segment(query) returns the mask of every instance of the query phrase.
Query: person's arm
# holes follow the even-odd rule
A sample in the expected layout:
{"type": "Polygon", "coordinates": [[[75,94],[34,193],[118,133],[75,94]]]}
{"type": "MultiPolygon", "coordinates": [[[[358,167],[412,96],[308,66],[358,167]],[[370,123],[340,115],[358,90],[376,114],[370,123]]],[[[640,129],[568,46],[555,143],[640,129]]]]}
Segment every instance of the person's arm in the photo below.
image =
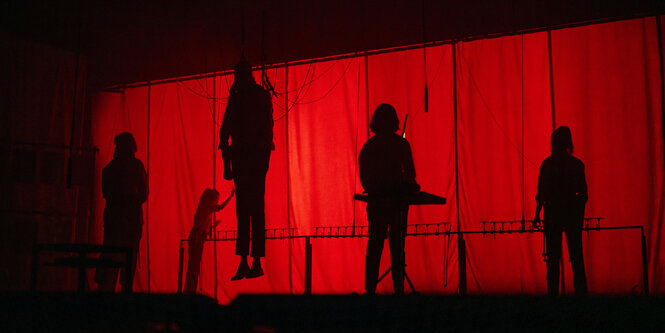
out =
{"type": "Polygon", "coordinates": [[[263,103],[262,108],[265,112],[265,116],[260,125],[261,126],[262,140],[267,146],[271,150],[275,149],[273,138],[273,129],[274,125],[273,112],[272,99],[270,93],[266,91],[261,88],[263,95],[263,103]]]}
{"type": "Polygon", "coordinates": [[[577,207],[578,211],[578,217],[583,224],[583,220],[585,212],[585,206],[588,199],[588,191],[585,174],[585,169],[584,165],[580,160],[580,165],[578,175],[577,174],[578,179],[576,183],[576,194],[578,205],[577,207]]]}
{"type": "Polygon", "coordinates": [[[110,187],[112,183],[110,179],[108,168],[104,168],[102,171],[102,182],[101,186],[103,198],[107,200],[108,200],[111,195],[110,187]]]}
{"type": "Polygon", "coordinates": [[[367,143],[361,148],[358,159],[358,168],[360,181],[363,188],[364,192],[367,192],[370,185],[369,184],[368,173],[367,171],[368,163],[366,155],[366,147],[367,143]]]}
{"type": "Polygon", "coordinates": [[[228,102],[223,119],[222,124],[220,127],[219,136],[220,141],[218,147],[221,151],[224,169],[223,177],[227,180],[231,180],[232,178],[231,160],[230,151],[229,138],[230,140],[230,130],[233,125],[232,122],[232,114],[234,110],[236,102],[233,95],[229,97],[228,102]]]}
{"type": "Polygon", "coordinates": [[[217,206],[215,210],[218,211],[226,207],[234,195],[235,193],[235,189],[236,188],[232,189],[228,198],[221,204],[217,206]]]}
{"type": "Polygon", "coordinates": [[[580,162],[581,164],[580,178],[579,183],[579,187],[577,191],[578,195],[580,198],[582,203],[585,204],[588,200],[588,189],[585,174],[585,168],[584,164],[580,162]]]}
{"type": "Polygon", "coordinates": [[[113,161],[102,170],[102,185],[101,183],[103,197],[107,203],[112,202],[119,200],[126,199],[119,188],[121,183],[117,176],[117,173],[112,165],[113,161]]]}
{"type": "Polygon", "coordinates": [[[138,161],[140,172],[140,176],[138,190],[138,200],[140,204],[144,203],[147,199],[149,191],[148,188],[148,184],[147,173],[145,168],[143,164],[139,159],[138,161]]]}
{"type": "Polygon", "coordinates": [[[540,226],[541,222],[541,211],[543,207],[544,199],[543,199],[545,188],[545,162],[543,162],[540,167],[538,180],[536,200],[536,208],[535,215],[533,221],[533,227],[536,228],[540,226]]]}

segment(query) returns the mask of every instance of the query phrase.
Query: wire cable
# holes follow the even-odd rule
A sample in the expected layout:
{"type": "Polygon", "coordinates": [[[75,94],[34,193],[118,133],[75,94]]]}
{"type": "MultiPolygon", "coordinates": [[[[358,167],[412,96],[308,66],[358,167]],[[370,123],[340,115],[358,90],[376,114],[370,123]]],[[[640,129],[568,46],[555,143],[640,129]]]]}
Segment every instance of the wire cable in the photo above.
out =
{"type": "MultiPolygon", "coordinates": [[[[484,110],[488,113],[495,124],[510,145],[527,161],[532,165],[537,168],[539,166],[529,159],[521,150],[509,137],[505,129],[501,125],[496,117],[492,111],[489,105],[483,96],[472,74],[469,66],[467,66],[468,80],[476,91],[481,101],[484,106],[484,110]]],[[[462,67],[462,61],[465,61],[463,54],[463,52],[459,52],[460,57],[460,67],[462,67]]]]}

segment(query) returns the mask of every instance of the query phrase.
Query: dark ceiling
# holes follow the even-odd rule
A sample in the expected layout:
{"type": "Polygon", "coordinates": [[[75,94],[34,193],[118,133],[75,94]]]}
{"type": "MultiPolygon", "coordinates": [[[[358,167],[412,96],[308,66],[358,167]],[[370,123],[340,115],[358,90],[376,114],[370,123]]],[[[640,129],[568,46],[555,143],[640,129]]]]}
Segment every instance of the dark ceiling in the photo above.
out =
{"type": "Polygon", "coordinates": [[[579,23],[653,15],[665,11],[665,1],[562,0],[558,1],[515,0],[511,1],[485,0],[456,0],[452,1],[420,0],[340,0],[336,1],[262,0],[241,1],[181,0],[160,1],[6,0],[0,7],[3,30],[23,38],[82,53],[87,56],[90,64],[89,79],[95,87],[160,79],[229,69],[240,56],[242,23],[244,18],[246,55],[252,63],[259,64],[263,48],[266,63],[277,63],[419,43],[423,42],[423,4],[424,2],[425,41],[438,41],[579,23]]]}

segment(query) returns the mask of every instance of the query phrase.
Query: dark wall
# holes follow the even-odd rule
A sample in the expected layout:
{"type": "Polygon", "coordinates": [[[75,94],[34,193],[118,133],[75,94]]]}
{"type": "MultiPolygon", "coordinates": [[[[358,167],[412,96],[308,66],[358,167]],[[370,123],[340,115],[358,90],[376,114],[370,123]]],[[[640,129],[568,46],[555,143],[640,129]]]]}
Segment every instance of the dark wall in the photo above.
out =
{"type": "Polygon", "coordinates": [[[159,79],[230,69],[240,55],[242,17],[245,22],[245,53],[252,63],[259,64],[263,48],[266,63],[276,63],[419,43],[423,41],[423,1],[425,6],[425,39],[429,41],[444,40],[603,19],[641,16],[663,11],[665,4],[658,0],[636,1],[568,0],[548,1],[515,0],[511,1],[485,0],[444,1],[432,0],[348,0],[326,1],[286,0],[219,1],[207,0],[173,1],[116,1],[112,2],[73,0],[55,2],[42,0],[14,1],[7,5],[3,19],[6,28],[39,40],[81,50],[91,57],[90,82],[96,87],[159,79]]]}

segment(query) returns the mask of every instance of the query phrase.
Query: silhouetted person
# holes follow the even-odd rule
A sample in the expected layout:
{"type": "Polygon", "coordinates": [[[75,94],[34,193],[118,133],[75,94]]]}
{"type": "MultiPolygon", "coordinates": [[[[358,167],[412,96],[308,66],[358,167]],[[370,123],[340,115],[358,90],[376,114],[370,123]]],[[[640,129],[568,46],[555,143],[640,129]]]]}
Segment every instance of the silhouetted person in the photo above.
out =
{"type": "Polygon", "coordinates": [[[559,286],[562,232],[565,232],[572,269],[574,285],[576,295],[587,295],[587,284],[583,258],[582,233],[585,205],[588,199],[587,186],[585,178],[584,165],[582,161],[572,156],[573,148],[572,138],[570,129],[565,126],[560,126],[551,135],[552,154],[541,163],[536,200],[537,206],[534,220],[535,224],[540,222],[540,211],[544,207],[543,222],[543,228],[546,241],[547,265],[547,280],[548,294],[554,296],[559,295],[559,286]]]}
{"type": "Polygon", "coordinates": [[[374,112],[370,126],[371,130],[376,134],[365,143],[359,155],[359,165],[360,179],[364,189],[368,194],[367,214],[369,239],[367,245],[365,269],[365,288],[368,294],[375,294],[378,277],[380,260],[385,240],[389,233],[389,239],[393,285],[395,294],[402,294],[404,289],[404,244],[408,210],[407,195],[418,191],[419,187],[415,181],[415,170],[409,141],[394,133],[398,130],[399,122],[395,108],[388,104],[380,104],[374,112]]]}
{"type": "MultiPolygon", "coordinates": [[[[220,194],[217,190],[206,188],[202,194],[194,217],[194,222],[188,238],[188,263],[184,291],[186,293],[195,293],[197,287],[204,242],[207,234],[210,232],[212,225],[212,214],[224,208],[229,202],[236,191],[232,190],[228,198],[220,205],[217,204],[219,199],[220,194]]],[[[217,221],[213,224],[216,226],[219,221],[217,221]]]]}
{"type": "MultiPolygon", "coordinates": [[[[115,150],[113,160],[102,170],[102,193],[106,201],[103,216],[103,227],[104,231],[103,240],[104,245],[128,247],[132,249],[131,264],[132,276],[134,276],[137,255],[142,232],[143,220],[142,204],[147,200],[148,193],[146,171],[142,162],[133,156],[137,150],[136,143],[131,133],[125,132],[114,137],[115,150]]],[[[98,268],[94,279],[98,284],[98,290],[104,292],[114,292],[118,278],[119,268],[98,268]]],[[[101,259],[108,259],[122,262],[125,258],[122,254],[112,254],[102,253],[101,259]]],[[[126,273],[123,268],[120,281],[124,286],[126,273]]]]}
{"type": "Polygon", "coordinates": [[[240,263],[232,281],[244,278],[254,278],[264,275],[259,259],[265,255],[265,214],[264,207],[265,181],[272,149],[273,129],[272,106],[270,94],[254,81],[249,63],[243,59],[234,67],[234,82],[230,89],[228,102],[220,130],[220,145],[224,166],[224,179],[234,180],[236,192],[237,238],[235,253],[241,257],[240,263]],[[247,257],[250,253],[250,237],[251,239],[251,255],[253,259],[252,269],[248,267],[247,257]]]}

